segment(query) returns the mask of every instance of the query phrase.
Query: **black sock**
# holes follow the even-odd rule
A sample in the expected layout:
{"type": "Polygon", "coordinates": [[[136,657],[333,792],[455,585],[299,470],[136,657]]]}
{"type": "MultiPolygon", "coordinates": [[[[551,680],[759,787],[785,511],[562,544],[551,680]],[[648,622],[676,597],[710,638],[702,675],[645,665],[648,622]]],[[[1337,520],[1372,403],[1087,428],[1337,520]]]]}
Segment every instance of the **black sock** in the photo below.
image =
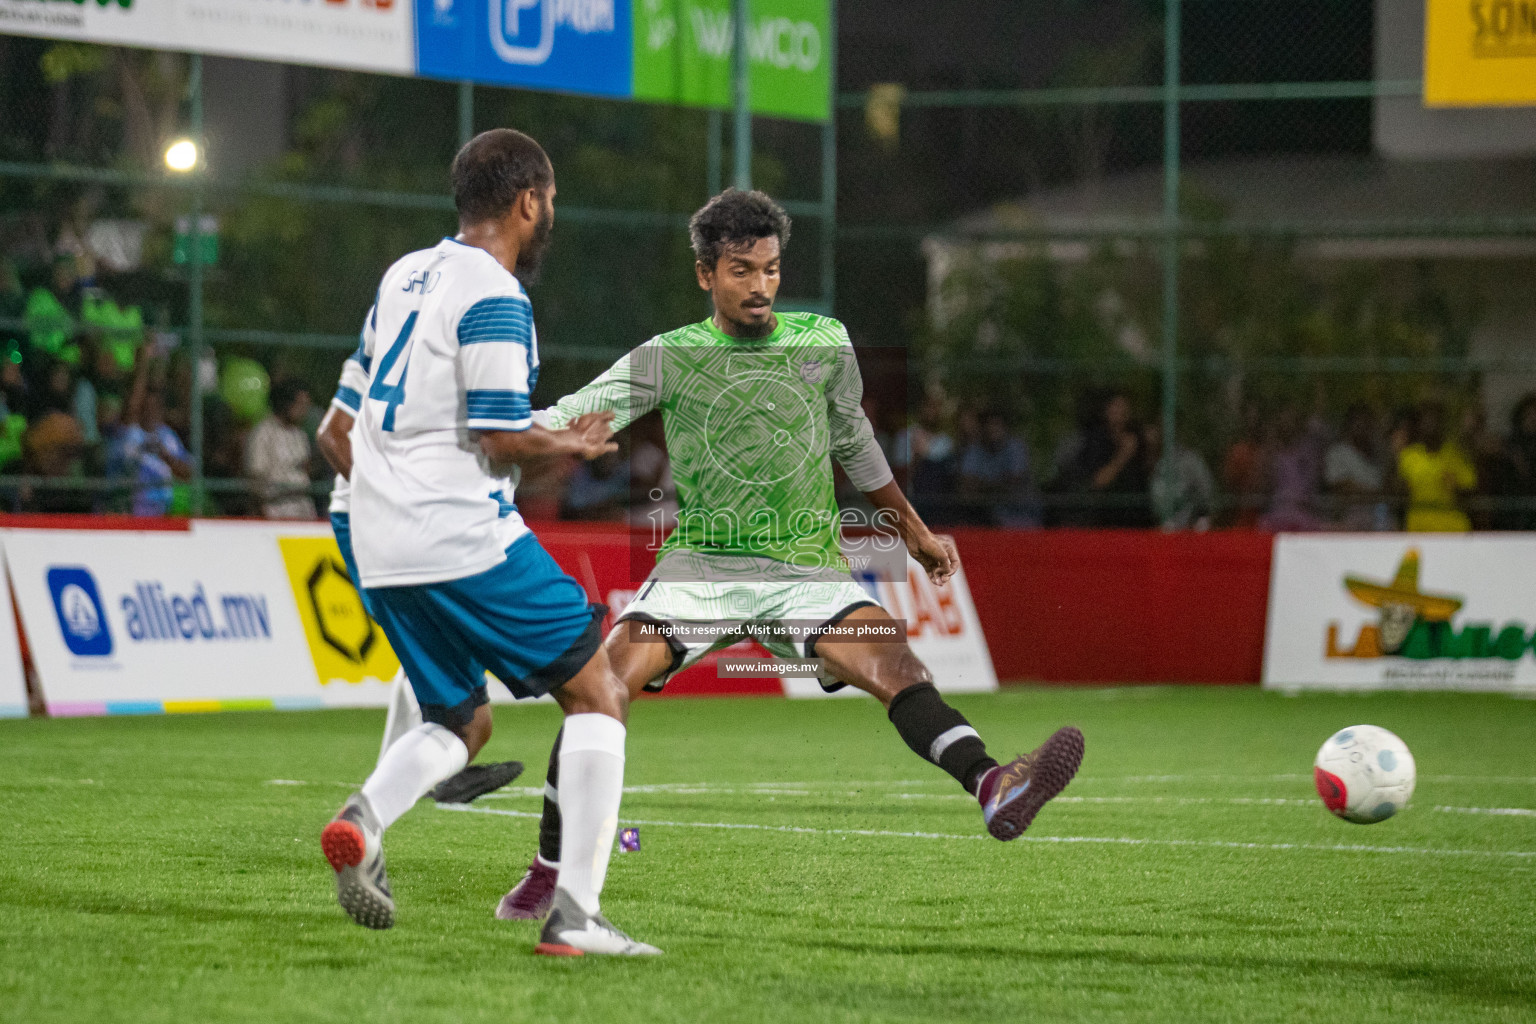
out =
{"type": "Polygon", "coordinates": [[[547,863],[559,863],[562,825],[558,803],[554,797],[558,789],[558,765],[563,733],[563,726],[556,738],[551,752],[546,779],[546,787],[539,833],[539,854],[547,863]]]}
{"type": "Polygon", "coordinates": [[[998,763],[987,754],[984,744],[964,716],[947,704],[931,682],[913,685],[899,692],[890,703],[888,716],[904,740],[919,756],[931,761],[953,776],[969,792],[975,794],[979,778],[998,763]]]}

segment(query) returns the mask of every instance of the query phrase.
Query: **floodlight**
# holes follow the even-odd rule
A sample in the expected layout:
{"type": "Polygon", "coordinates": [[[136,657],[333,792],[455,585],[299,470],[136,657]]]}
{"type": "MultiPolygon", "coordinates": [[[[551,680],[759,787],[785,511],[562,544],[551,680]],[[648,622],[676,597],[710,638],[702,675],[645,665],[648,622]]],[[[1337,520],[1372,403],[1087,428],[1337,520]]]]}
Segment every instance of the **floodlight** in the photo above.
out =
{"type": "Polygon", "coordinates": [[[167,167],[174,172],[184,173],[193,170],[199,164],[200,156],[197,144],[191,140],[183,138],[172,142],[165,151],[164,158],[167,167]]]}

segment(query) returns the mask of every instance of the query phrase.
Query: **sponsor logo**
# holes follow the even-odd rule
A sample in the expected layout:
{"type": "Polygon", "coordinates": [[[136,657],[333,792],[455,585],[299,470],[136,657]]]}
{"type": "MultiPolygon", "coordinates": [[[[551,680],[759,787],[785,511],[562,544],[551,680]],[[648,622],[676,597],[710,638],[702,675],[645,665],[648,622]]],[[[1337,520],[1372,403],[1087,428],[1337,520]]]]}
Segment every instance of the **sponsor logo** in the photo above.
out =
{"type": "Polygon", "coordinates": [[[380,637],[378,628],[364,608],[361,597],[343,565],[336,559],[320,558],[305,583],[310,609],[315,616],[321,639],[333,650],[353,664],[363,665],[380,637]]]}
{"type": "Polygon", "coordinates": [[[281,537],[279,543],[305,637],[321,685],[340,682],[356,685],[369,680],[388,683],[398,671],[399,663],[378,624],[370,617],[362,596],[347,571],[336,541],[321,537],[281,537]]]}
{"type": "Polygon", "coordinates": [[[556,29],[564,26],[584,35],[614,32],[616,23],[614,6],[615,0],[489,0],[490,38],[494,52],[504,63],[536,67],[545,64],[553,53],[556,29]]]}
{"type": "Polygon", "coordinates": [[[266,595],[257,594],[219,594],[210,599],[202,582],[197,582],[187,594],[169,593],[160,581],[137,581],[132,593],[121,596],[119,604],[124,615],[126,633],[134,642],[270,640],[271,625],[266,595]]]}
{"type": "MultiPolygon", "coordinates": [[[[761,17],[747,27],[748,56],[751,63],[768,65],[783,70],[814,71],[821,65],[823,49],[821,33],[815,24],[780,16],[761,17]]],[[[696,53],[717,60],[728,60],[734,48],[734,23],[732,12],[689,5],[687,19],[696,53]]],[[[659,50],[671,44],[677,32],[677,19],[656,0],[645,0],[646,43],[650,50],[659,50]]]]}
{"type": "Polygon", "coordinates": [[[46,577],[66,647],[72,654],[82,657],[106,657],[113,653],[113,641],[96,582],[89,570],[82,567],[49,567],[46,577]]]}
{"type": "MultiPolygon", "coordinates": [[[[867,569],[852,571],[854,579],[897,620],[904,622],[908,639],[959,637],[966,633],[964,616],[953,587],[935,587],[925,572],[909,564],[906,568],[906,589],[895,585],[903,581],[900,576],[892,576],[867,569]]],[[[905,561],[905,548],[899,556],[905,561]]]]}
{"type": "Polygon", "coordinates": [[[1343,587],[1356,601],[1379,611],[1379,621],[1362,625],[1351,647],[1341,646],[1339,622],[1329,622],[1326,633],[1325,656],[1330,659],[1373,659],[1400,658],[1419,662],[1444,659],[1517,661],[1536,644],[1536,634],[1522,622],[1467,622],[1458,626],[1456,619],[1465,602],[1462,596],[1425,590],[1420,587],[1420,551],[1411,547],[1405,554],[1391,582],[1352,575],[1344,577],[1343,587]]]}
{"type": "Polygon", "coordinates": [[[1472,45],[1474,56],[1478,58],[1507,58],[1536,57],[1536,0],[1472,0],[1469,7],[1474,29],[1472,45]]]}

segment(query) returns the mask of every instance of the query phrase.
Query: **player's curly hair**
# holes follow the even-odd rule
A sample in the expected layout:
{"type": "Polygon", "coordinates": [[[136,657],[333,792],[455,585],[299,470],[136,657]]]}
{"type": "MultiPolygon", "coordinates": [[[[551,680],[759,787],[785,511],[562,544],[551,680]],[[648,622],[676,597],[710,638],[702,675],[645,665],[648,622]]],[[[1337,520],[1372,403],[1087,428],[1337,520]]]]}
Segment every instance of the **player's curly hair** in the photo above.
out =
{"type": "Polygon", "coordinates": [[[712,270],[725,252],[747,250],[760,239],[777,236],[782,251],[787,245],[791,231],[791,219],[784,209],[766,194],[758,190],[746,191],[730,188],[712,199],[691,217],[689,224],[691,244],[698,263],[712,270]]]}
{"type": "Polygon", "coordinates": [[[455,203],[462,224],[472,224],[500,218],[510,209],[520,193],[531,188],[546,188],[553,183],[553,169],[547,154],[536,141],[524,133],[508,128],[497,128],[478,134],[460,150],[453,161],[450,174],[455,203]]]}

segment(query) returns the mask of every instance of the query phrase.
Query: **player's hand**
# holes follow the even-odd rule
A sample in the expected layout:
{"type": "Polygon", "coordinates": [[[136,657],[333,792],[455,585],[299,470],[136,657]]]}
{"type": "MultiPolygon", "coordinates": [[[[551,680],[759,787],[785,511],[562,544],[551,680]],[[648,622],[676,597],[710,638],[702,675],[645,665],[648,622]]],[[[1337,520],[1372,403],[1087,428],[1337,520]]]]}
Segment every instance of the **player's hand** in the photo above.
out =
{"type": "Polygon", "coordinates": [[[610,439],[614,436],[613,422],[616,414],[610,410],[581,415],[568,427],[575,436],[578,444],[578,455],[587,460],[592,460],[604,454],[618,450],[618,445],[610,439]]]}
{"type": "Polygon", "coordinates": [[[921,534],[908,540],[907,544],[910,554],[924,569],[935,586],[944,586],[954,574],[959,564],[958,552],[951,538],[936,535],[925,529],[921,534]]]}
{"type": "MultiPolygon", "coordinates": [[[[611,411],[600,411],[583,414],[575,418],[569,425],[569,429],[581,433],[600,425],[606,425],[611,424],[615,417],[615,413],[611,411]]],[[[609,433],[613,433],[610,426],[609,433]]]]}

